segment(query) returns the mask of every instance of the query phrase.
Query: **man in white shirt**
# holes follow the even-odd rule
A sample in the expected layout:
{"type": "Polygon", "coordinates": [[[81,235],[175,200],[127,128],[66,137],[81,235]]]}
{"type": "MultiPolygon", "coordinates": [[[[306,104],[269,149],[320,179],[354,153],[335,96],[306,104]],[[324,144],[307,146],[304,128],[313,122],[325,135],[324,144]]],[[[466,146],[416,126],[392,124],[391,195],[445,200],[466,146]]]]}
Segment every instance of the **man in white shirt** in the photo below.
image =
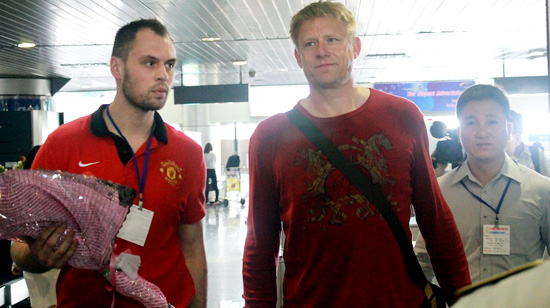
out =
{"type": "Polygon", "coordinates": [[[532,169],[545,176],[550,177],[550,168],[545,158],[544,151],[540,148],[536,146],[528,146],[522,141],[523,127],[523,119],[522,115],[510,109],[510,119],[513,125],[512,129],[511,138],[505,149],[507,154],[520,164],[524,165],[532,169]]]}
{"type": "MultiPolygon", "coordinates": [[[[487,85],[476,85],[469,88],[460,96],[456,106],[459,123],[459,134],[462,145],[467,154],[467,161],[459,167],[438,179],[441,190],[452,212],[461,236],[468,261],[471,279],[474,283],[520,265],[541,258],[549,242],[550,234],[550,179],[512,160],[504,151],[510,136],[511,123],[507,121],[509,110],[509,103],[506,97],[498,88],[487,85]]],[[[415,251],[429,280],[433,277],[424,241],[420,235],[416,244],[415,251]]]]}

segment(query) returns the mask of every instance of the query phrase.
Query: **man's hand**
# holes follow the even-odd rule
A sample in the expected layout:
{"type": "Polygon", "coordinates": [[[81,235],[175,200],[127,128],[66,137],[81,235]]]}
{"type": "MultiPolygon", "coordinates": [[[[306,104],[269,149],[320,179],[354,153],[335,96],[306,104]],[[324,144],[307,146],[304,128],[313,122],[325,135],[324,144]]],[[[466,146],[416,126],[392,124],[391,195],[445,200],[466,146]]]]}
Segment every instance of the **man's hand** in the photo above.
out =
{"type": "Polygon", "coordinates": [[[44,272],[54,268],[60,268],[66,265],[69,260],[74,254],[78,245],[77,241],[74,237],[75,231],[66,232],[66,236],[62,241],[62,237],[67,227],[57,223],[51,225],[45,230],[35,239],[27,239],[25,243],[21,243],[13,242],[11,250],[12,258],[21,269],[31,272],[44,272]]]}
{"type": "Polygon", "coordinates": [[[79,243],[74,238],[75,231],[68,231],[65,240],[56,248],[56,247],[66,229],[65,226],[58,224],[53,224],[40,234],[36,240],[32,240],[28,242],[31,255],[43,265],[50,268],[60,268],[64,266],[73,255],[79,243]]]}

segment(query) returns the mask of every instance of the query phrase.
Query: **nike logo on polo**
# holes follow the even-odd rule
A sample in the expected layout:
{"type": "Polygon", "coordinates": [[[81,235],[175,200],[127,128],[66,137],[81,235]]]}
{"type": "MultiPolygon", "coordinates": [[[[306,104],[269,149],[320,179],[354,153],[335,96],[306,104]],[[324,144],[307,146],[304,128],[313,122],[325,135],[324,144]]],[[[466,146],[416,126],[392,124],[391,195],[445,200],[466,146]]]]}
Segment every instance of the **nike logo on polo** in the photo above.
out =
{"type": "Polygon", "coordinates": [[[95,162],[87,163],[82,163],[82,161],[78,161],[80,162],[78,163],[79,167],[86,167],[100,163],[99,161],[95,162]]]}

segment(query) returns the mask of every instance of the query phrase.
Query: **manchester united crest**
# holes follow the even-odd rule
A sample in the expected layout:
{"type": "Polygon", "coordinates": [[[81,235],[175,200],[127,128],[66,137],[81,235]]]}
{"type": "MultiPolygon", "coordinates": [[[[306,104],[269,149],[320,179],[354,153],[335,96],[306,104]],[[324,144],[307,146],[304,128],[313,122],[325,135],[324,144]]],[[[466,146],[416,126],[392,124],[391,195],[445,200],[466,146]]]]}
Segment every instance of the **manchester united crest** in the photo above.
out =
{"type": "Polygon", "coordinates": [[[182,168],[178,166],[175,162],[174,162],[170,160],[169,161],[161,162],[161,165],[159,170],[167,182],[172,185],[178,185],[181,180],[183,176],[182,173],[182,168]]]}

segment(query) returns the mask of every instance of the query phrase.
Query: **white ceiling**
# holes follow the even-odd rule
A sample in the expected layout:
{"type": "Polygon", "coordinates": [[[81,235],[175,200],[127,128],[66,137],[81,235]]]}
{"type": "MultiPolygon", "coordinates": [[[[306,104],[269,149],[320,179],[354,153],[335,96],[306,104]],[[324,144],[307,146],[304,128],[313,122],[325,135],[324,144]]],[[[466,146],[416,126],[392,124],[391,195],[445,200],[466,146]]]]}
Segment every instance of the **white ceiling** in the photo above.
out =
{"type": "MultiPolygon", "coordinates": [[[[304,84],[306,81],[293,56],[293,46],[288,34],[290,17],[311,0],[0,0],[0,77],[62,77],[71,79],[60,91],[114,89],[115,83],[107,66],[115,34],[118,28],[135,19],[144,18],[158,18],[166,25],[176,45],[179,64],[174,85],[197,85],[224,84],[244,82],[253,85],[304,84]],[[23,41],[30,41],[39,45],[31,49],[20,49],[14,46],[23,41]],[[241,70],[230,61],[242,59],[249,61],[241,70]],[[201,38],[210,36],[222,38],[216,42],[202,42],[201,38]],[[248,71],[256,71],[254,78],[249,77],[248,71]]],[[[358,34],[362,41],[363,48],[354,68],[355,80],[361,83],[403,81],[452,80],[518,76],[547,76],[547,57],[531,58],[528,53],[533,50],[546,50],[546,0],[347,0],[342,2],[357,16],[358,34]]]]}

